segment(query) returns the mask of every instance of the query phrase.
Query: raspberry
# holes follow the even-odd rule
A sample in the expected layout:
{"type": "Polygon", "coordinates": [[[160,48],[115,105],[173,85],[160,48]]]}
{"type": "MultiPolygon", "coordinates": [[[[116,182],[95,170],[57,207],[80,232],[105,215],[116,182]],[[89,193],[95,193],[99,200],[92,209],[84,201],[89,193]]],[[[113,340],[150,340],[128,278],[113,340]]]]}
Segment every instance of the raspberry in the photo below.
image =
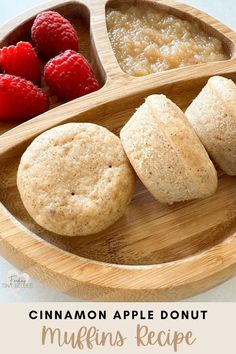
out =
{"type": "Polygon", "coordinates": [[[33,84],[31,82],[16,76],[5,74],[0,74],[0,121],[15,121],[20,122],[29,119],[38,115],[44,112],[48,109],[49,105],[48,99],[42,90],[33,84]]]}
{"type": "Polygon", "coordinates": [[[82,96],[94,91],[98,90],[100,87],[91,67],[87,61],[82,55],[75,52],[71,50],[67,50],[49,61],[46,65],[44,71],[45,80],[48,85],[55,93],[58,97],[64,100],[71,100],[82,96]]]}
{"type": "Polygon", "coordinates": [[[38,50],[40,54],[46,58],[51,58],[68,49],[72,49],[77,51],[79,47],[79,40],[76,32],[70,22],[63,17],[58,13],[54,11],[46,11],[37,15],[34,21],[33,25],[31,29],[31,34],[32,40],[34,44],[38,50]]]}
{"type": "Polygon", "coordinates": [[[15,46],[13,45],[7,47],[3,47],[0,51],[0,66],[3,72],[9,74],[22,77],[35,83],[39,85],[41,80],[40,63],[36,53],[32,45],[28,42],[18,42],[15,46]]]}

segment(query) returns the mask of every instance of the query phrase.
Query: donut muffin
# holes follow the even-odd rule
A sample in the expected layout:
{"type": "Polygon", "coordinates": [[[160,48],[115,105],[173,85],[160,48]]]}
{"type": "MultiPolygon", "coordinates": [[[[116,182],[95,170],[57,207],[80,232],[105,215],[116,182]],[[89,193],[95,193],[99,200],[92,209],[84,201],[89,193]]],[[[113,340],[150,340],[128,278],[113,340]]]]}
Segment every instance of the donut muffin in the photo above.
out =
{"type": "Polygon", "coordinates": [[[84,123],[69,123],[49,130],[37,137],[30,145],[24,153],[21,159],[17,175],[17,185],[24,205],[30,215],[39,225],[52,232],[63,235],[72,236],[92,234],[105,229],[121,217],[130,201],[135,187],[135,175],[123,149],[119,138],[103,127],[94,124],[84,123]]]}
{"type": "Polygon", "coordinates": [[[225,172],[230,175],[236,175],[236,86],[233,81],[219,76],[214,76],[209,79],[208,82],[186,111],[186,115],[211,157],[220,167],[225,172]]]}
{"type": "Polygon", "coordinates": [[[217,187],[217,173],[205,149],[191,126],[181,110],[172,102],[163,95],[153,95],[148,97],[123,128],[120,134],[123,146],[132,165],[140,179],[146,187],[159,202],[172,204],[174,202],[206,197],[213,194],[217,187]]]}

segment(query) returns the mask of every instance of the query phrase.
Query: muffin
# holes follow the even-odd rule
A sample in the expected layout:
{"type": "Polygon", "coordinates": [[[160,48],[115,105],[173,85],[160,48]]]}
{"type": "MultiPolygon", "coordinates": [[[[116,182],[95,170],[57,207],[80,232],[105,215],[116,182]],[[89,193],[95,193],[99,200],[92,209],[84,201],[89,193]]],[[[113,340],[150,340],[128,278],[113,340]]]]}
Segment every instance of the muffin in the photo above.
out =
{"type": "Polygon", "coordinates": [[[141,105],[121,131],[120,135],[123,146],[130,161],[133,167],[140,179],[153,196],[162,203],[169,203],[207,197],[213,194],[217,187],[217,173],[205,149],[183,113],[175,104],[163,95],[153,95],[148,97],[143,105],[141,105]]]}
{"type": "Polygon", "coordinates": [[[84,123],[69,123],[51,129],[38,136],[30,145],[24,153],[20,162],[17,175],[17,184],[23,204],[32,218],[41,226],[54,233],[69,236],[86,235],[96,233],[107,228],[123,215],[131,199],[135,186],[135,175],[123,149],[119,138],[105,128],[94,124],[84,123]]]}
{"type": "Polygon", "coordinates": [[[186,116],[210,155],[223,171],[230,175],[236,175],[236,86],[233,81],[219,76],[214,76],[209,79],[208,82],[186,111],[186,116]]]}

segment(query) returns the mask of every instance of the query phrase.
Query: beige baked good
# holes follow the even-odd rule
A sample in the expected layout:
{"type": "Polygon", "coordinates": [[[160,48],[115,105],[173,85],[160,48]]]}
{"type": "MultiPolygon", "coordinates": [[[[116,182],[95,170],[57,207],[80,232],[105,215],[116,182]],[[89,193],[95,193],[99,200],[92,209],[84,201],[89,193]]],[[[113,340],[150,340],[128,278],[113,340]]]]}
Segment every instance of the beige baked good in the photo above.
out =
{"type": "Polygon", "coordinates": [[[152,95],[147,98],[145,102],[135,113],[123,128],[120,135],[123,146],[129,159],[140,179],[157,200],[163,203],[170,203],[197,198],[201,198],[209,196],[214,193],[217,187],[217,176],[216,171],[207,153],[196,134],[181,110],[172,102],[163,95],[152,95]]]}
{"type": "Polygon", "coordinates": [[[233,81],[219,76],[214,76],[209,79],[208,82],[186,111],[186,115],[208,152],[213,159],[220,167],[225,172],[230,175],[236,175],[236,86],[233,81]]]}
{"type": "Polygon", "coordinates": [[[34,140],[24,153],[21,159],[17,175],[17,184],[24,206],[35,221],[44,228],[55,233],[68,236],[85,235],[99,232],[112,224],[122,216],[133,194],[135,185],[135,175],[122,147],[119,138],[105,128],[94,124],[84,123],[71,123],[56,127],[45,132],[34,140]]]}

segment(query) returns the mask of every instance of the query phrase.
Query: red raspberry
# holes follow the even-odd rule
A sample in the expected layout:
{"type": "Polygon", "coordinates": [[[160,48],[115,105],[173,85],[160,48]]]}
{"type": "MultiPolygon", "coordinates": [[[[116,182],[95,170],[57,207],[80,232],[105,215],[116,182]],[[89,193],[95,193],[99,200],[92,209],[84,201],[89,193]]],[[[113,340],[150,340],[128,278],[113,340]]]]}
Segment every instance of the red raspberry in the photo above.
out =
{"type": "Polygon", "coordinates": [[[41,80],[40,63],[36,53],[33,47],[29,42],[19,42],[15,45],[16,46],[12,45],[8,47],[3,47],[0,51],[0,66],[3,72],[9,74],[22,77],[35,83],[39,85],[41,80]]]}
{"type": "Polygon", "coordinates": [[[0,121],[15,121],[20,122],[29,119],[38,115],[44,112],[48,109],[49,105],[48,99],[42,90],[33,84],[31,82],[16,76],[5,74],[0,74],[0,121]]]}
{"type": "Polygon", "coordinates": [[[64,100],[71,100],[87,94],[97,90],[101,87],[95,77],[94,73],[91,67],[87,61],[82,55],[75,52],[71,50],[67,50],[49,61],[46,65],[44,71],[45,80],[48,85],[55,93],[58,97],[64,100]]]}
{"type": "Polygon", "coordinates": [[[34,21],[33,25],[31,29],[31,36],[34,44],[42,56],[49,58],[53,57],[64,51],[68,49],[72,49],[77,51],[79,47],[79,40],[76,32],[70,22],[63,17],[58,13],[54,11],[46,11],[37,15],[34,21]]]}

